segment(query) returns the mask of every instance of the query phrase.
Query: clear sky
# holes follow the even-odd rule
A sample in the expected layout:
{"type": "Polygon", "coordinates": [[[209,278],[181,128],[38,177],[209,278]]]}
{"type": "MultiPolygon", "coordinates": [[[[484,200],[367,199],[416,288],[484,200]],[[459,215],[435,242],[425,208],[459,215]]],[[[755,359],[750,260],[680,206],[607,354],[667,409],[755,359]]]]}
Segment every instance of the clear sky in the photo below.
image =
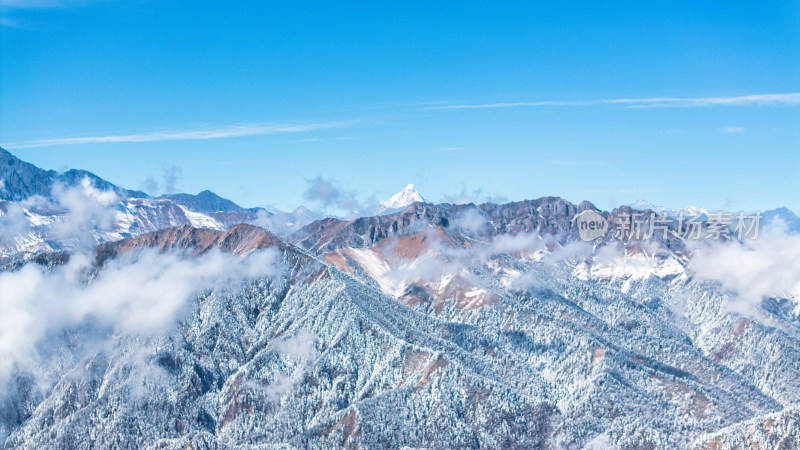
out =
{"type": "Polygon", "coordinates": [[[672,208],[694,203],[707,208],[765,209],[784,205],[800,211],[800,5],[799,1],[539,2],[232,2],[133,0],[0,0],[0,144],[21,158],[48,169],[83,168],[124,187],[195,192],[208,188],[245,206],[272,205],[288,210],[299,204],[316,205],[303,195],[312,180],[322,177],[362,201],[385,198],[412,182],[431,201],[462,198],[518,200],[556,194],[576,202],[587,198],[602,208],[643,198],[672,208]]]}

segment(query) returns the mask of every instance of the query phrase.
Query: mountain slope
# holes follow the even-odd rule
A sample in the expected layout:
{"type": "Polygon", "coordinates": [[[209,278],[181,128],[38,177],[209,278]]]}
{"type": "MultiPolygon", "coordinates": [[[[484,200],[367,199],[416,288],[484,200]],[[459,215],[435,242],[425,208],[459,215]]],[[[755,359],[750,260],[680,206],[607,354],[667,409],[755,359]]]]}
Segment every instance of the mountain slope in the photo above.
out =
{"type": "MultiPolygon", "coordinates": [[[[82,170],[69,170],[62,173],[43,170],[21,160],[0,148],[0,237],[0,258],[6,258],[19,253],[31,254],[39,251],[68,250],[87,243],[108,242],[161,229],[184,225],[221,230],[236,224],[250,222],[270,213],[260,208],[246,209],[207,190],[196,195],[178,194],[153,198],[142,192],[123,189],[89,172],[82,170]],[[80,239],[75,240],[75,229],[81,229],[80,239]]],[[[275,229],[283,224],[275,220],[275,229]]]]}
{"type": "Polygon", "coordinates": [[[0,148],[0,193],[0,199],[5,200],[16,201],[23,200],[34,195],[49,195],[53,181],[57,176],[56,171],[45,171],[29,163],[20,160],[6,150],[0,148]]]}
{"type": "MultiPolygon", "coordinates": [[[[733,448],[756,442],[764,446],[800,447],[796,410],[800,400],[800,284],[784,283],[796,279],[796,235],[765,236],[766,256],[754,242],[689,243],[678,237],[674,226],[650,239],[617,236],[611,229],[591,242],[580,241],[575,216],[590,210],[612,223],[638,210],[627,205],[604,213],[587,201],[576,205],[555,196],[504,204],[458,205],[419,202],[410,188],[396,199],[400,208],[354,219],[323,218],[295,229],[314,214],[301,209],[289,214],[244,209],[210,192],[164,198],[136,197],[84,171],[46,172],[6,156],[5,172],[19,192],[0,202],[0,242],[7,253],[0,270],[0,441],[2,448],[226,448],[231,447],[298,448],[581,448],[594,446],[632,448],[733,448]],[[790,287],[751,300],[747,310],[735,309],[740,293],[722,280],[703,277],[697,262],[716,248],[725,250],[710,266],[751,264],[764,260],[779,274],[753,284],[783,283],[790,287]],[[282,229],[282,236],[242,221],[282,229]],[[72,181],[56,188],[59,177],[72,181]]],[[[783,210],[769,217],[792,218],[783,210]]],[[[653,209],[638,204],[645,216],[653,209]]]]}
{"type": "MultiPolygon", "coordinates": [[[[675,447],[782,409],[782,403],[797,401],[798,388],[778,401],[761,391],[762,382],[730,366],[714,351],[714,336],[727,340],[732,316],[719,315],[719,332],[705,319],[705,337],[676,318],[666,302],[690,293],[691,302],[712,316],[713,290],[686,278],[584,278],[580,259],[555,262],[510,247],[461,262],[453,252],[439,255],[457,271],[466,270],[464,280],[492,293],[496,301],[461,309],[457,295],[445,295],[437,303],[417,302],[411,305],[387,294],[375,273],[346,252],[367,250],[339,244],[366,240],[342,237],[343,230],[360,230],[363,226],[344,220],[322,246],[309,245],[322,259],[255,227],[240,224],[224,232],[185,227],[160,231],[98,247],[97,261],[103,266],[147,248],[186,252],[189,258],[202,258],[219,250],[245,256],[263,249],[276,249],[285,272],[276,278],[253,278],[238,286],[225,285],[198,294],[179,326],[152,337],[111,331],[113,340],[98,350],[81,350],[44,395],[25,388],[29,376],[20,372],[12,416],[4,418],[9,446],[73,447],[88,444],[127,447],[143,442],[169,447],[213,448],[217,446],[285,444],[301,447],[359,446],[492,447],[580,447],[597,438],[625,448],[675,447]],[[330,253],[340,252],[345,264],[324,263],[330,253]]],[[[441,212],[417,205],[396,217],[361,221],[369,227],[396,223],[421,228],[426,244],[389,236],[368,242],[373,252],[391,262],[378,246],[396,241],[392,255],[412,262],[420,260],[428,247],[479,251],[481,243],[441,212]]],[[[531,229],[560,222],[571,207],[551,198],[516,206],[539,211],[525,223],[511,211],[497,210],[496,229],[531,229]]],[[[49,353],[68,351],[86,330],[79,327],[48,343],[49,353]]],[[[769,330],[757,324],[745,324],[736,339],[749,339],[769,330]]],[[[797,349],[797,338],[772,331],[777,343],[797,349]]],[[[737,348],[755,362],[757,349],[737,348]]],[[[559,248],[544,246],[542,252],[557,254],[559,248]]]]}

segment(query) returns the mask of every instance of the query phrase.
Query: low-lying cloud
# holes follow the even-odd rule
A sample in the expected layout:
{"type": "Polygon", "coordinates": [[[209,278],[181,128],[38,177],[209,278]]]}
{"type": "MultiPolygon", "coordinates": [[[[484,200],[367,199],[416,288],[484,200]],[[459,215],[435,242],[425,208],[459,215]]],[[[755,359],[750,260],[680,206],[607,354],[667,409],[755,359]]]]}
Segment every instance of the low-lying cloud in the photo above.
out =
{"type": "Polygon", "coordinates": [[[10,253],[35,250],[39,242],[55,242],[59,247],[87,250],[106,238],[108,233],[114,231],[116,217],[120,213],[121,199],[115,191],[98,189],[87,176],[72,185],[60,183],[54,184],[48,197],[36,195],[17,202],[4,202],[0,212],[0,238],[5,242],[10,253]]]}
{"type": "Polygon", "coordinates": [[[27,215],[25,205],[21,202],[7,202],[4,206],[4,210],[0,216],[0,239],[10,241],[17,237],[27,235],[31,230],[30,221],[27,215]]]}
{"type": "Polygon", "coordinates": [[[37,348],[43,338],[86,324],[93,324],[110,330],[115,334],[123,333],[150,335],[165,332],[186,314],[196,293],[222,287],[229,288],[247,279],[278,276],[281,272],[277,250],[267,249],[254,253],[243,259],[217,251],[191,258],[179,252],[159,252],[153,249],[127,252],[118,259],[106,261],[105,266],[97,273],[93,272],[93,258],[86,253],[74,254],[67,264],[49,270],[36,264],[27,264],[17,271],[0,273],[0,381],[1,385],[16,370],[30,369],[40,363],[37,348]]]}
{"type": "MultiPolygon", "coordinates": [[[[482,284],[481,278],[473,273],[474,269],[483,268],[496,256],[505,254],[554,265],[569,261],[581,260],[593,256],[593,247],[589,242],[573,242],[563,245],[557,244],[561,239],[557,236],[544,235],[534,232],[522,232],[515,234],[502,234],[489,236],[490,221],[476,208],[469,208],[453,219],[453,225],[466,235],[473,238],[466,248],[451,245],[431,228],[420,232],[426,235],[423,246],[418,253],[412,257],[400,256],[404,252],[398,252],[398,240],[392,240],[382,248],[381,256],[389,265],[388,270],[381,276],[395,287],[401,287],[410,282],[419,282],[428,283],[457,276],[478,285],[482,284]]],[[[513,283],[513,288],[524,289],[534,286],[534,282],[523,274],[516,274],[513,283]]]]}
{"type": "Polygon", "coordinates": [[[800,235],[787,232],[785,224],[776,220],[773,224],[763,229],[757,239],[737,240],[709,243],[703,241],[694,248],[694,254],[689,264],[689,268],[699,278],[717,281],[735,295],[731,308],[737,312],[752,315],[765,297],[778,297],[800,299],[800,235]]]}
{"type": "Polygon", "coordinates": [[[317,337],[314,333],[302,327],[293,336],[285,337],[272,343],[271,347],[283,357],[290,361],[288,373],[276,372],[270,383],[262,383],[252,380],[247,381],[247,387],[253,391],[261,393],[271,401],[276,401],[293,390],[296,384],[305,372],[309,370],[319,357],[315,344],[317,337]]]}
{"type": "Polygon", "coordinates": [[[61,184],[54,185],[52,192],[53,200],[57,207],[64,209],[65,213],[58,222],[53,223],[50,231],[55,237],[64,242],[68,242],[79,247],[93,246],[97,241],[95,233],[109,231],[113,226],[116,213],[116,207],[120,201],[119,196],[113,191],[103,191],[96,188],[88,178],[83,178],[76,186],[68,186],[61,184]]]}

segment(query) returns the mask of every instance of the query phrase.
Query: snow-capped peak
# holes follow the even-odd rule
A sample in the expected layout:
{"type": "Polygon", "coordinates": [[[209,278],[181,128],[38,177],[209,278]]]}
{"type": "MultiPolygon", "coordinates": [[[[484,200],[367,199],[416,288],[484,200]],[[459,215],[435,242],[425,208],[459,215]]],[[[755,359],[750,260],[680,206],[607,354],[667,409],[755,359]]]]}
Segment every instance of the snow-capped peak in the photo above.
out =
{"type": "Polygon", "coordinates": [[[404,207],[416,202],[427,202],[416,189],[413,184],[409,184],[399,192],[391,197],[387,200],[380,202],[380,206],[388,209],[392,209],[404,207]]]}
{"type": "Polygon", "coordinates": [[[701,207],[691,205],[676,209],[671,209],[661,206],[656,205],[644,199],[641,199],[628,205],[629,206],[634,209],[642,211],[647,210],[651,210],[656,213],[671,216],[677,216],[682,215],[686,216],[705,215],[709,212],[701,207]]]}
{"type": "Polygon", "coordinates": [[[638,210],[645,210],[649,209],[657,212],[666,211],[666,208],[656,205],[651,202],[644,199],[640,199],[635,202],[628,205],[632,208],[638,210]]]}

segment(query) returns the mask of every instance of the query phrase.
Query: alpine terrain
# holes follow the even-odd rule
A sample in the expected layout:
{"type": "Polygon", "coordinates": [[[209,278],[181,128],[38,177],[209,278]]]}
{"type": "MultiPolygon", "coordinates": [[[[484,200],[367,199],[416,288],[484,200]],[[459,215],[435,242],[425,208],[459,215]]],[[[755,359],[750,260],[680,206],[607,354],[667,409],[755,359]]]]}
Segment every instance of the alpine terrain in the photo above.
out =
{"type": "MultiPolygon", "coordinates": [[[[799,448],[800,442],[800,241],[797,216],[787,208],[764,213],[758,237],[688,240],[676,221],[645,236],[608,229],[595,240],[581,240],[577,217],[590,210],[611,225],[637,214],[646,228],[656,230],[655,215],[684,216],[643,202],[603,212],[590,202],[575,204],[555,196],[501,204],[438,204],[426,201],[411,184],[383,203],[377,213],[355,218],[322,217],[302,208],[290,214],[239,206],[208,191],[155,197],[118,187],[86,171],[44,171],[1,150],[0,161],[0,443],[3,448],[429,448],[664,449],[799,448]]],[[[702,210],[704,226],[710,228],[711,212],[702,210]]]]}

